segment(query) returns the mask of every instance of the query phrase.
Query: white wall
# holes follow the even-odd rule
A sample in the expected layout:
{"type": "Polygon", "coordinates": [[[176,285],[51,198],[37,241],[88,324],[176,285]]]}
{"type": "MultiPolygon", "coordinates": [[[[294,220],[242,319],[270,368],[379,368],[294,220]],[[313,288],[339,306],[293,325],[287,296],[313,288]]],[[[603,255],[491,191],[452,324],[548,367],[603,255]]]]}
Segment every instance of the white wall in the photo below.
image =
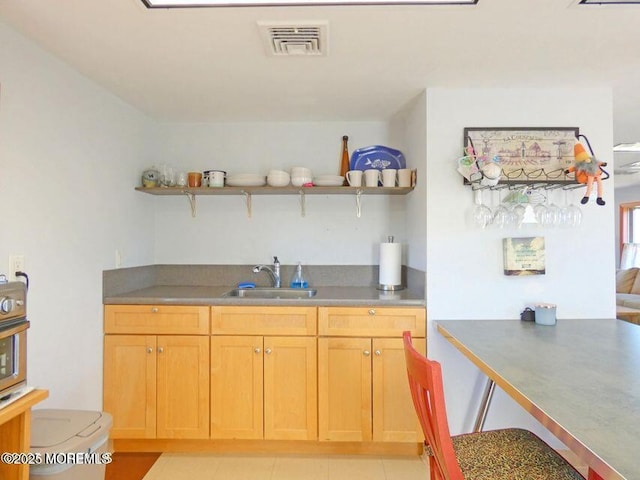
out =
{"type": "MultiPolygon", "coordinates": [[[[442,362],[452,432],[470,431],[484,378],[474,366],[436,332],[433,321],[448,319],[516,319],[523,308],[537,302],[557,303],[559,318],[615,317],[614,252],[614,203],[611,179],[605,192],[606,206],[597,206],[593,199],[583,208],[583,223],[578,229],[542,229],[531,228],[519,230],[475,229],[467,223],[466,216],[473,205],[470,188],[462,185],[462,178],[455,170],[456,161],[462,153],[464,127],[545,126],[577,126],[589,139],[596,153],[610,151],[612,143],[612,93],[606,89],[457,89],[436,88],[427,90],[426,102],[427,128],[427,274],[428,342],[430,356],[442,362]],[[506,277],[502,270],[502,237],[541,235],[545,237],[547,270],[544,276],[506,277]]],[[[488,418],[486,427],[522,425],[542,432],[528,414],[499,391],[488,418]]],[[[573,192],[575,202],[583,195],[583,189],[573,192]]],[[[560,195],[555,202],[564,201],[560,195]]]]}
{"type": "Polygon", "coordinates": [[[145,137],[148,120],[0,22],[0,200],[3,207],[3,225],[0,243],[0,272],[9,272],[9,254],[23,254],[31,283],[28,300],[29,336],[28,383],[50,389],[50,398],[41,406],[100,409],[102,404],[102,270],[114,267],[116,248],[123,253],[123,267],[153,262],[153,205],[150,199],[142,198],[132,189],[139,181],[139,164],[144,164],[145,137]]]}
{"type": "MultiPolygon", "coordinates": [[[[398,242],[406,238],[404,230],[405,197],[362,195],[362,217],[357,219],[355,195],[306,195],[306,216],[302,217],[298,196],[252,196],[252,217],[248,217],[244,196],[198,196],[197,201],[197,217],[191,218],[187,199],[182,197],[160,197],[155,200],[155,263],[217,264],[238,264],[268,262],[276,254],[284,265],[297,263],[367,265],[377,263],[379,243],[394,234],[398,242]]],[[[159,123],[154,128],[153,157],[156,165],[166,163],[183,170],[223,169],[230,174],[257,173],[264,175],[271,169],[289,169],[294,166],[307,166],[316,174],[338,174],[340,167],[342,135],[349,135],[349,153],[360,147],[379,144],[389,146],[389,126],[383,122],[298,122],[292,123],[267,122],[263,123],[189,124],[159,123]]],[[[414,165],[417,160],[408,156],[407,165],[414,165]]]]}
{"type": "Polygon", "coordinates": [[[406,244],[405,253],[405,265],[426,272],[426,213],[427,209],[426,198],[426,106],[425,99],[427,93],[423,92],[411,101],[392,118],[390,124],[391,137],[412,161],[410,168],[417,168],[417,179],[414,191],[406,197],[404,212],[404,226],[406,238],[401,241],[406,244]]]}

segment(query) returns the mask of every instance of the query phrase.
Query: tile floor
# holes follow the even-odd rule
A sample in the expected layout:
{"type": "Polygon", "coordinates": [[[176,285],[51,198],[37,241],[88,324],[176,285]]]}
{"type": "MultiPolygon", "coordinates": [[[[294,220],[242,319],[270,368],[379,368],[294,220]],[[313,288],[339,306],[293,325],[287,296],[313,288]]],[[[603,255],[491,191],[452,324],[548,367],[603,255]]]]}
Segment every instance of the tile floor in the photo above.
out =
{"type": "Polygon", "coordinates": [[[367,457],[355,456],[269,456],[190,454],[176,454],[166,453],[160,456],[145,476],[144,480],[325,480],[424,480],[428,478],[427,467],[420,457],[410,458],[367,457]]]}

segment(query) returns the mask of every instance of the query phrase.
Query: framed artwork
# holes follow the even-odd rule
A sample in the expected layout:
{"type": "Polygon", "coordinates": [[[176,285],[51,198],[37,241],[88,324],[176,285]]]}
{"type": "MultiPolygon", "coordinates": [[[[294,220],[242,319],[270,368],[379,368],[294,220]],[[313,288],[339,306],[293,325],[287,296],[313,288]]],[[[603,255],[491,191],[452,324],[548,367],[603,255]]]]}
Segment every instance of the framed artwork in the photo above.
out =
{"type": "Polygon", "coordinates": [[[503,238],[503,245],[504,274],[508,276],[537,275],[545,275],[545,246],[544,237],[523,237],[521,238],[503,238]]]}
{"type": "Polygon", "coordinates": [[[474,128],[469,127],[464,129],[464,143],[467,154],[472,148],[477,160],[481,162],[494,160],[498,161],[502,169],[501,181],[510,180],[539,182],[565,180],[564,170],[574,163],[573,147],[579,135],[579,127],[540,127],[474,128]]]}

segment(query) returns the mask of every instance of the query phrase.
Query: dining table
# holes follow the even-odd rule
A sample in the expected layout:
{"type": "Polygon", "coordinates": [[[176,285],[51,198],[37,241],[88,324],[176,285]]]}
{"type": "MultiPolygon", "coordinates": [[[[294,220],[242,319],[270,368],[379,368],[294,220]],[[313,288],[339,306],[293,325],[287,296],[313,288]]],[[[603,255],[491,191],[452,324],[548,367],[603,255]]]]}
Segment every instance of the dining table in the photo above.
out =
{"type": "Polygon", "coordinates": [[[475,320],[436,320],[437,330],[487,376],[487,387],[482,398],[476,422],[476,430],[482,428],[495,385],[499,387],[553,434],[589,468],[588,480],[640,480],[640,326],[616,319],[558,319],[554,325],[539,325],[532,321],[479,319],[475,320]]]}

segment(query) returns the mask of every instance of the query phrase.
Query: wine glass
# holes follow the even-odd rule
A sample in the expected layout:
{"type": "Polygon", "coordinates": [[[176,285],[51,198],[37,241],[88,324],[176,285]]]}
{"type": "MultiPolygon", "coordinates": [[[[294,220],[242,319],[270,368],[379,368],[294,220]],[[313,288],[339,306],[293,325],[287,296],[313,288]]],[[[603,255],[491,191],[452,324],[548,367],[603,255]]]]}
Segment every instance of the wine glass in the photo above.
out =
{"type": "Polygon", "coordinates": [[[537,221],[540,226],[545,226],[547,221],[547,209],[548,211],[547,204],[548,198],[549,197],[545,196],[545,200],[535,205],[534,210],[535,217],[537,221]]]}
{"type": "Polygon", "coordinates": [[[493,225],[499,228],[503,228],[509,225],[510,221],[510,213],[508,208],[502,203],[501,195],[502,194],[498,193],[498,197],[499,203],[494,209],[493,216],[493,225]]]}
{"type": "Polygon", "coordinates": [[[521,227],[525,212],[526,208],[524,204],[522,203],[518,203],[513,206],[512,211],[512,221],[517,227],[521,227]]]}
{"type": "Polygon", "coordinates": [[[475,190],[475,202],[476,204],[472,212],[472,221],[474,225],[478,227],[483,229],[490,225],[492,221],[493,217],[491,209],[482,203],[482,190],[475,190]]]}
{"type": "Polygon", "coordinates": [[[568,192],[565,188],[565,207],[563,207],[563,218],[565,226],[570,227],[576,227],[580,225],[582,218],[582,212],[580,208],[572,202],[572,203],[566,206],[567,200],[567,196],[568,192]]]}
{"type": "MultiPolygon", "coordinates": [[[[547,206],[547,210],[545,215],[544,224],[550,226],[559,226],[561,222],[561,210],[557,205],[552,202],[547,206]]],[[[548,195],[548,199],[549,199],[551,191],[549,191],[548,195]]]]}

